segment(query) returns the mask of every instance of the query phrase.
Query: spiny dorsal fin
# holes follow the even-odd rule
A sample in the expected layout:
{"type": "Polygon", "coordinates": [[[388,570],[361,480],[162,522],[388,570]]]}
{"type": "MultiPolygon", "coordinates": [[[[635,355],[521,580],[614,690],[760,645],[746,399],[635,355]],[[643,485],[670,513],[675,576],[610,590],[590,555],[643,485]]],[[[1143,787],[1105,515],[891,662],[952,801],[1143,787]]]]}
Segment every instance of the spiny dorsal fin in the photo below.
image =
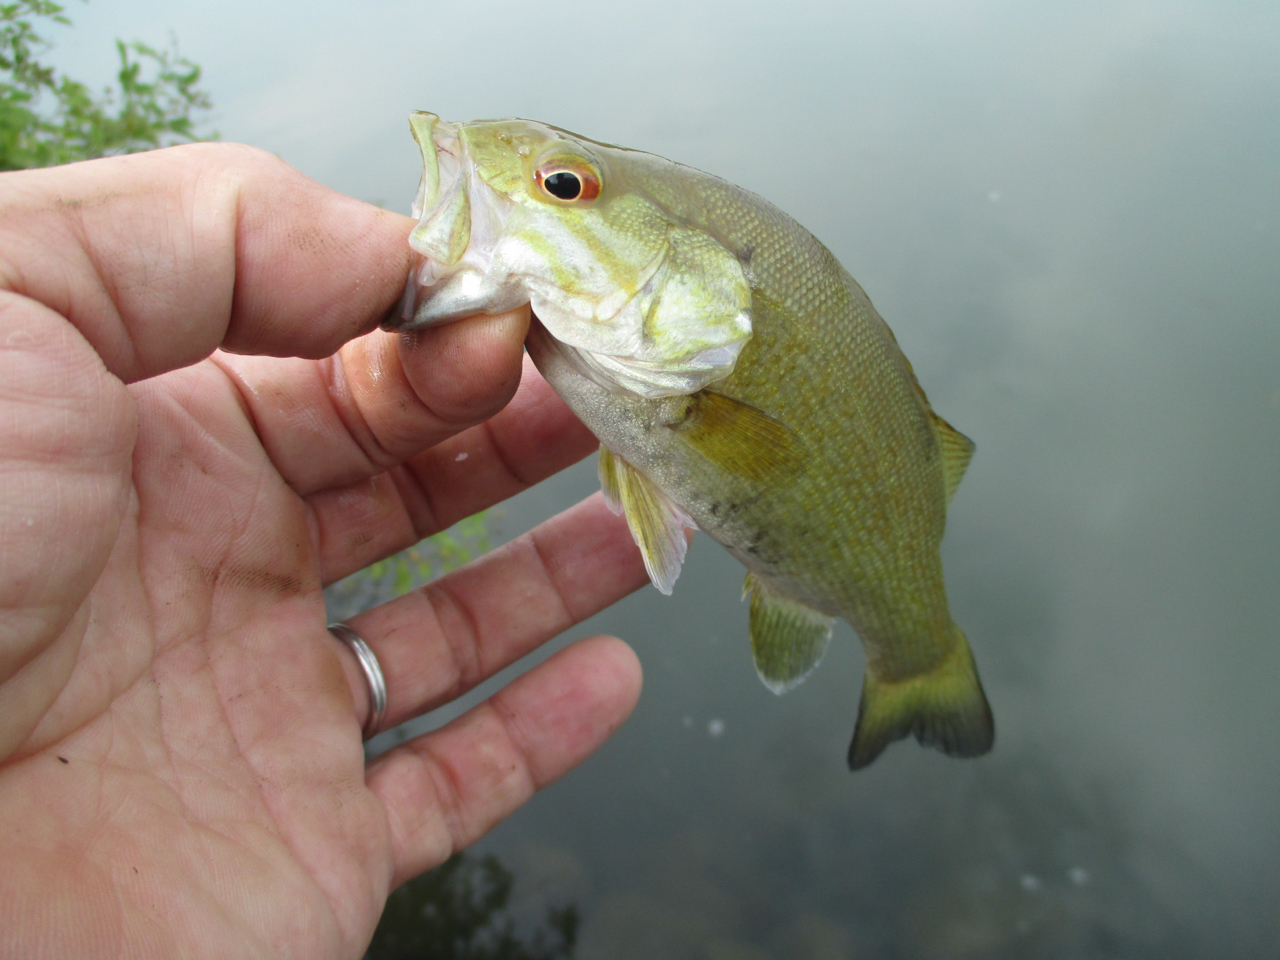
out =
{"type": "Polygon", "coordinates": [[[781,694],[799,684],[817,665],[825,654],[832,631],[833,619],[798,602],[772,592],[749,573],[744,584],[744,597],[750,596],[750,636],[753,658],[758,674],[767,687],[776,694],[781,694]]]}
{"type": "Polygon", "coordinates": [[[975,448],[974,442],[959,432],[940,416],[930,411],[939,445],[942,463],[947,504],[951,501],[973,455],[975,448]]]}
{"type": "Polygon", "coordinates": [[[624,460],[601,445],[599,468],[604,495],[611,508],[624,514],[633,537],[640,549],[652,583],[664,594],[670,595],[687,551],[686,528],[696,529],[696,525],[684,509],[669,498],[646,477],[624,460]]]}
{"type": "Polygon", "coordinates": [[[803,445],[798,436],[787,426],[753,406],[709,390],[703,390],[690,397],[691,406],[688,416],[673,428],[699,453],[728,472],[759,482],[795,468],[803,457],[803,445]]]}

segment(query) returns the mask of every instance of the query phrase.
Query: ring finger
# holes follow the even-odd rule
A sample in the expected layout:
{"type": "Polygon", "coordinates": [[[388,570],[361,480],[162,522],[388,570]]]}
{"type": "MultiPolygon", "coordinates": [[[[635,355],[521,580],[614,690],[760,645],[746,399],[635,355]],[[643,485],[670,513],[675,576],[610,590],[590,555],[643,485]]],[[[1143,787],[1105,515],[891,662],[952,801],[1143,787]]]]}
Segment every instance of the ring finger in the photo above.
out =
{"type": "MultiPolygon", "coordinates": [[[[384,730],[451,701],[553,637],[647,583],[647,575],[624,519],[613,515],[598,493],[526,534],[445,577],[347,620],[347,625],[367,641],[379,661],[387,683],[387,704],[384,730]]],[[[352,680],[359,719],[363,722],[369,707],[367,684],[352,680]]],[[[350,651],[343,657],[350,676],[362,677],[350,651]]]]}

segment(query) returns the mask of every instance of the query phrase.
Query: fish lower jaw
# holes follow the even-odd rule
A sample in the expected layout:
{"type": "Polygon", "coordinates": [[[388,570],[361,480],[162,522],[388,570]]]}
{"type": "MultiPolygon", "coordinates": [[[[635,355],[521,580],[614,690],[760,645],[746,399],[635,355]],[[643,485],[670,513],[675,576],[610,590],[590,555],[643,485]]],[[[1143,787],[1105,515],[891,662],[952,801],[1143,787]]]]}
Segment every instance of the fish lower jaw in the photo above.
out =
{"type": "Polygon", "coordinates": [[[424,263],[411,273],[394,322],[383,323],[386,328],[405,330],[418,329],[445,324],[480,314],[494,315],[510,311],[528,303],[528,297],[523,287],[517,282],[496,280],[490,275],[466,265],[428,283],[421,282],[427,266],[436,267],[424,258],[424,263]]]}

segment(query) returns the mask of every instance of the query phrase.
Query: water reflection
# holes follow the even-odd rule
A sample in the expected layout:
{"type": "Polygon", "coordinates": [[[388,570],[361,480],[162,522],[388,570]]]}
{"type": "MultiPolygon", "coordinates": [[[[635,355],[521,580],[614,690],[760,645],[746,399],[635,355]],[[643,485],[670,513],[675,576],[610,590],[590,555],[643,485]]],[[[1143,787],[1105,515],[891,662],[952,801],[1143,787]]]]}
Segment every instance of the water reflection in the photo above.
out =
{"type": "Polygon", "coordinates": [[[571,960],[580,918],[574,904],[547,908],[544,921],[530,932],[521,931],[506,909],[516,882],[512,873],[493,855],[475,856],[461,853],[392,892],[366,955],[366,960],[571,960]]]}
{"type": "MultiPolygon", "coordinates": [[[[615,744],[568,783],[555,786],[480,847],[502,851],[505,867],[492,860],[455,861],[395,895],[374,946],[381,951],[440,942],[452,923],[485,948],[548,950],[548,931],[568,931],[554,946],[581,960],[844,960],[867,957],[925,960],[1059,960],[1208,956],[1221,937],[1246,945],[1235,904],[1165,824],[1134,820],[1131,793],[1108,777],[1079,772],[1078,758],[1051,758],[1035,743],[1003,748],[990,758],[962,764],[917,749],[886,757],[883,768],[853,777],[839,760],[855,702],[858,650],[847,630],[818,674],[792,698],[777,699],[758,688],[742,636],[720,637],[714,630],[732,611],[702,602],[736,586],[740,568],[706,544],[689,567],[701,589],[682,604],[646,590],[592,625],[621,632],[645,611],[649,698],[615,744]],[[515,929],[544,929],[541,938],[512,946],[515,929]]],[[[446,715],[419,721],[379,738],[375,751],[439,723],[488,692],[482,689],[446,715]]],[[[1010,629],[1047,628],[1034,601],[1013,602],[1010,629]]],[[[1041,684],[1043,667],[1014,656],[1000,674],[1041,684]]],[[[589,488],[593,472],[584,464],[569,481],[589,488]]],[[[373,952],[373,958],[437,955],[373,952]]],[[[1020,578],[1005,582],[1017,598],[1020,578]]]]}

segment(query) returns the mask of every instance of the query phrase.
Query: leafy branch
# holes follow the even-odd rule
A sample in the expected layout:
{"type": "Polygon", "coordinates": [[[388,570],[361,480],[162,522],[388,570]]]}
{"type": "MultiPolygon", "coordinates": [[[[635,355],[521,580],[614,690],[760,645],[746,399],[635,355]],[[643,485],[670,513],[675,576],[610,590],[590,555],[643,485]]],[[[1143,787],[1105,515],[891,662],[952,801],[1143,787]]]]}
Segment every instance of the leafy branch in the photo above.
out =
{"type": "Polygon", "coordinates": [[[180,142],[204,139],[196,131],[196,115],[211,108],[210,96],[198,87],[202,68],[179,55],[175,44],[165,50],[136,41],[116,43],[119,58],[118,89],[109,88],[96,97],[86,84],[61,74],[40,59],[52,46],[36,28],[39,21],[69,25],[63,6],[50,0],[17,0],[0,4],[0,170],[42,167],[111,155],[143,151],[180,142]]]}

